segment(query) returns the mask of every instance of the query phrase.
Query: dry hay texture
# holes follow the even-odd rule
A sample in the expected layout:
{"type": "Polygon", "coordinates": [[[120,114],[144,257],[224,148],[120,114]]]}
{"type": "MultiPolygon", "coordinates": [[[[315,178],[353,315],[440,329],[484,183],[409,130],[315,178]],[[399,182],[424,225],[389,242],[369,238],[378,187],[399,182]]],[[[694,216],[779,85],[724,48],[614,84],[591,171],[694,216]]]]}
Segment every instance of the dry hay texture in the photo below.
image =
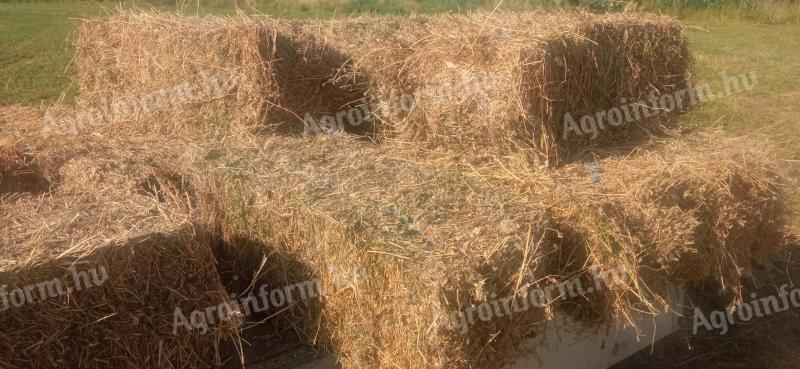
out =
{"type": "MultiPolygon", "coordinates": [[[[555,163],[574,146],[558,140],[565,108],[580,113],[603,109],[621,97],[638,100],[653,87],[664,93],[685,85],[688,59],[681,27],[671,20],[639,15],[612,16],[517,14],[334,20],[329,22],[289,22],[256,17],[198,18],[142,13],[126,13],[84,23],[78,41],[82,108],[108,105],[108,100],[144,94],[203,79],[201,72],[235,71],[235,88],[204,102],[170,104],[155,114],[135,114],[126,121],[65,135],[41,136],[37,130],[44,112],[21,108],[0,108],[3,129],[13,132],[0,143],[1,203],[4,283],[20,285],[63,274],[64,264],[80,260],[109,266],[107,284],[1,316],[13,330],[0,336],[12,367],[59,367],[58,358],[77,367],[201,367],[215,364],[219,342],[237,332],[237,321],[204,335],[193,332],[172,336],[174,306],[187,311],[226,301],[225,287],[244,293],[261,282],[278,288],[319,279],[322,295],[297,301],[272,321],[337,354],[346,368],[498,368],[521,357],[524,342],[543,327],[556,309],[594,327],[623,322],[635,311],[655,312],[670,287],[721,281],[719,288],[736,290],[752,266],[781,245],[786,212],[775,157],[763,145],[702,135],[653,143],[615,158],[591,159],[594,174],[575,162],[554,170],[541,170],[539,160],[555,163]],[[445,316],[497,298],[525,295],[530,289],[580,278],[588,283],[591,267],[622,268],[632,277],[630,283],[471,325],[465,333],[447,328],[445,316]],[[346,135],[301,139],[304,113],[331,114],[366,101],[390,101],[394,92],[434,91],[419,98],[408,115],[383,114],[377,127],[359,128],[378,137],[377,143],[346,135]],[[227,270],[210,249],[221,240],[238,258],[261,249],[227,270]],[[440,88],[487,75],[494,76],[483,92],[440,88]],[[244,287],[223,285],[220,274],[237,273],[260,280],[244,287]],[[65,333],[36,346],[22,331],[65,333]],[[40,190],[21,193],[32,179],[41,180],[40,190]],[[247,274],[267,256],[264,273],[247,274]],[[457,100],[436,96],[449,91],[463,92],[457,100]]],[[[631,132],[611,129],[599,142],[612,142],[631,132]]]]}
{"type": "Polygon", "coordinates": [[[26,297],[4,295],[0,321],[2,325],[0,366],[4,368],[87,368],[108,367],[131,368],[191,368],[210,367],[219,360],[218,347],[222,337],[227,337],[238,324],[235,320],[212,328],[206,335],[185,331],[173,332],[174,312],[177,306],[188,312],[227,301],[227,296],[217,274],[210,231],[194,225],[190,204],[194,201],[184,190],[184,184],[171,170],[190,150],[184,144],[179,152],[169,152],[173,145],[162,140],[150,141],[143,137],[128,142],[91,135],[44,138],[41,133],[44,112],[40,109],[0,108],[0,125],[6,134],[0,144],[0,189],[0,284],[8,294],[20,288],[26,297]]]}
{"type": "Polygon", "coordinates": [[[300,133],[310,118],[324,127],[324,116],[338,116],[337,125],[348,132],[366,134],[431,150],[455,150],[472,162],[483,162],[500,155],[523,151],[534,163],[556,165],[583,146],[621,141],[634,136],[662,131],[663,115],[617,127],[607,124],[595,140],[573,133],[564,138],[564,114],[571,113],[576,119],[631,102],[643,100],[651,94],[669,94],[686,87],[690,59],[682,26],[670,18],[641,14],[608,15],[525,13],[363,18],[322,21],[285,21],[262,17],[200,18],[141,13],[125,13],[107,18],[84,22],[77,40],[81,100],[88,105],[110,106],[109,101],[144,93],[170,106],[170,120],[177,114],[196,120],[201,113],[209,125],[202,128],[219,131],[227,129],[231,120],[240,126],[300,133]],[[201,94],[215,100],[210,109],[197,110],[198,98],[183,104],[172,92],[187,84],[199,95],[204,74],[224,73],[228,87],[201,94]]]}
{"type": "Polygon", "coordinates": [[[402,142],[429,142],[428,149],[458,150],[479,162],[512,152],[524,152],[536,162],[553,165],[562,162],[565,155],[589,144],[601,144],[619,141],[640,130],[657,132],[664,119],[653,119],[617,129],[609,125],[592,143],[586,136],[571,135],[564,139],[564,114],[570,112],[576,119],[621,105],[621,101],[640,101],[652,91],[662,94],[684,88],[688,80],[689,53],[682,26],[670,18],[639,14],[624,14],[601,16],[582,14],[515,13],[489,15],[480,13],[469,16],[422,16],[377,21],[369,18],[314,23],[309,30],[337,49],[345,50],[354,60],[336,76],[358,87],[366,85],[369,98],[382,101],[390,107],[382,116],[387,136],[402,142]],[[403,94],[413,94],[417,103],[404,110],[398,97],[403,94]]]}
{"type": "Polygon", "coordinates": [[[208,335],[172,335],[173,307],[188,311],[226,301],[219,262],[209,250],[212,240],[222,239],[233,248],[261,247],[269,255],[267,271],[258,282],[280,287],[319,279],[322,296],[299,300],[273,320],[312,342],[336,352],[346,368],[495,368],[521,357],[525,339],[539,331],[557,309],[591,326],[612,324],[636,311],[654,311],[666,297],[668,287],[704,282],[707,277],[723,276],[726,287],[735,289],[752,264],[780,245],[785,211],[771,153],[748,148],[765,145],[700,136],[651,145],[628,157],[597,160],[603,178],[598,182],[578,163],[556,171],[502,171],[489,167],[474,167],[449,160],[410,161],[404,151],[361,142],[353,137],[305,139],[283,136],[252,137],[253,146],[234,136],[219,143],[171,142],[152,137],[94,139],[92,134],[73,139],[87,146],[75,153],[76,145],[46,145],[40,135],[26,135],[23,129],[14,132],[13,145],[25,145],[38,157],[56,157],[52,185],[46,194],[6,194],[3,199],[4,284],[24,285],[64,275],[64,266],[79,260],[108,267],[109,280],[100,287],[11,311],[7,319],[9,351],[10,367],[60,367],[58,360],[82,366],[199,367],[215,363],[217,345],[236,329],[222,325],[208,335]],[[465,332],[448,328],[445,316],[497,298],[525,295],[530,289],[580,278],[588,282],[592,266],[624,268],[633,278],[630,283],[575,299],[554,302],[470,326],[465,332]],[[45,345],[35,346],[23,332],[53,332],[63,332],[45,345]],[[75,328],[70,323],[100,321],[75,328]],[[130,325],[143,328],[130,335],[130,325]]]}
{"type": "Polygon", "coordinates": [[[308,339],[340,353],[345,367],[359,368],[398,367],[409,368],[490,367],[514,357],[504,355],[516,349],[528,327],[542,321],[542,312],[534,310],[474,326],[465,334],[440,327],[440,316],[492,298],[488,295],[508,296],[539,282],[543,275],[536,261],[550,251],[552,234],[544,211],[510,192],[492,191],[488,183],[464,173],[455,166],[423,165],[396,158],[351,139],[310,143],[298,138],[270,138],[259,150],[231,151],[222,156],[209,191],[218,194],[218,205],[224,237],[252,239],[273,246],[277,256],[269,281],[281,286],[319,278],[324,292],[320,299],[305,300],[284,317],[308,339]]]}
{"type": "Polygon", "coordinates": [[[562,237],[560,252],[567,257],[558,263],[562,275],[578,275],[587,265],[623,269],[632,281],[627,288],[615,289],[601,297],[594,296],[578,314],[580,319],[619,320],[631,322],[629,313],[633,311],[653,312],[666,301],[670,286],[705,287],[732,297],[731,303],[741,303],[741,287],[744,278],[752,277],[753,266],[768,264],[768,258],[787,244],[786,228],[788,213],[777,156],[766,143],[757,139],[725,138],[717,134],[693,134],[678,140],[673,139],[654,143],[622,155],[567,166],[556,172],[550,190],[555,224],[562,237]]]}
{"type": "Polygon", "coordinates": [[[78,79],[81,91],[79,105],[108,107],[104,113],[115,119],[124,104],[134,113],[125,116],[156,116],[140,103],[120,104],[120,109],[115,109],[113,103],[121,99],[127,101],[144,96],[145,103],[161,108],[163,119],[147,119],[144,128],[151,131],[178,132],[188,124],[205,122],[199,129],[212,133],[226,132],[235,128],[250,127],[286,130],[290,128],[280,123],[298,120],[298,112],[309,111],[331,114],[354,98],[349,93],[326,82],[325,78],[345,62],[347,57],[327,48],[308,35],[300,33],[296,23],[241,15],[229,18],[199,17],[127,12],[107,18],[88,20],[82,24],[76,42],[79,71],[78,79]],[[171,121],[173,125],[158,124],[164,120],[171,121]]]}
{"type": "Polygon", "coordinates": [[[404,159],[406,153],[366,146],[353,139],[320,139],[311,144],[298,138],[270,138],[249,152],[231,150],[219,158],[208,192],[220,194],[217,205],[224,237],[253,239],[272,246],[278,256],[268,280],[283,286],[320,277],[324,292],[319,300],[304,300],[283,317],[309,340],[336,351],[346,368],[496,368],[517,360],[523,353],[525,339],[541,330],[556,309],[591,327],[630,323],[634,312],[657,313],[667,301],[671,287],[703,284],[715,278],[722,281],[720,289],[736,291],[752,266],[783,246],[786,209],[772,155],[747,148],[765,146],[748,141],[727,141],[714,136],[696,136],[684,142],[666,141],[627,158],[599,160],[603,179],[595,183],[580,165],[553,172],[516,173],[513,181],[452,162],[414,162],[404,159]],[[620,268],[630,275],[630,282],[571,299],[552,301],[548,307],[532,307],[470,326],[465,332],[448,328],[442,318],[482,303],[525,294],[533,289],[581,278],[583,287],[593,285],[592,271],[620,268]],[[342,273],[359,276],[342,290],[333,287],[342,273]]]}

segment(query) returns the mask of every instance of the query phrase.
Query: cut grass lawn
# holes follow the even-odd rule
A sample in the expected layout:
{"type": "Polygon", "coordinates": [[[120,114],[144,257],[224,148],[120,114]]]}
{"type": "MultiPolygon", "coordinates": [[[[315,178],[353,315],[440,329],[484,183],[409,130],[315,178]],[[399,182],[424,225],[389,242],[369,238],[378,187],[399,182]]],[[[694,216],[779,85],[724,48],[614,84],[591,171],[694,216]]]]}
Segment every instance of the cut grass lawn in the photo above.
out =
{"type": "Polygon", "coordinates": [[[0,70],[0,105],[18,104],[35,105],[56,101],[63,92],[67,91],[67,99],[72,99],[76,91],[70,88],[70,77],[65,71],[72,58],[73,50],[67,39],[79,22],[76,18],[100,14],[100,8],[89,3],[18,4],[0,3],[0,70]]]}

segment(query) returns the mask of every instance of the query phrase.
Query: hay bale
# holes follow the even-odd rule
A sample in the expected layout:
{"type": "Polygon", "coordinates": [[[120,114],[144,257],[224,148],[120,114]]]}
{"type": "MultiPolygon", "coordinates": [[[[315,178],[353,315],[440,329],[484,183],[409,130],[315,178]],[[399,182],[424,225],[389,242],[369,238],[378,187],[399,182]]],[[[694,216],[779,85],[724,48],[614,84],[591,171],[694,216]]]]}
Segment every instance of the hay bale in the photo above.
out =
{"type": "Polygon", "coordinates": [[[418,367],[442,368],[493,367],[515,360],[531,327],[544,321],[544,310],[535,308],[495,320],[479,321],[461,331],[442,324],[443,317],[493,299],[523,293],[530,287],[549,282],[539,266],[539,259],[552,252],[548,218],[542,209],[527,204],[523,197],[497,189],[453,164],[441,166],[412,162],[349,138],[308,142],[298,138],[274,137],[251,149],[232,146],[213,164],[202,191],[217,194],[216,209],[220,228],[227,239],[241,238],[259,240],[274,247],[273,268],[268,279],[282,287],[319,279],[322,293],[319,299],[298,299],[282,320],[286,326],[301,332],[306,339],[336,352],[345,367],[359,368],[418,367]]]}
{"type": "Polygon", "coordinates": [[[219,362],[218,345],[236,326],[224,323],[212,328],[205,336],[196,331],[173,330],[175,308],[180,307],[186,311],[227,302],[227,297],[216,273],[210,237],[180,219],[164,219],[148,200],[93,201],[84,196],[37,197],[24,196],[0,205],[0,251],[0,284],[4,289],[3,310],[0,314],[0,346],[5,354],[0,361],[6,368],[60,368],[66,366],[80,368],[114,367],[127,368],[195,368],[210,367],[219,362]],[[25,291],[25,300],[18,291],[25,291]]]}
{"type": "MultiPolygon", "coordinates": [[[[193,368],[214,367],[220,363],[219,347],[224,339],[237,333],[239,322],[234,319],[211,327],[205,334],[200,330],[174,330],[176,307],[188,312],[228,302],[228,297],[217,273],[213,247],[217,241],[212,230],[196,224],[190,209],[196,200],[190,190],[170,176],[170,161],[178,165],[186,162],[175,159],[191,153],[191,145],[176,147],[166,141],[158,145],[141,138],[127,142],[88,136],[81,137],[43,138],[38,131],[27,132],[25,120],[17,120],[12,134],[0,144],[0,152],[18,151],[22,144],[30,149],[22,153],[26,170],[48,180],[47,190],[36,191],[27,182],[0,196],[0,313],[0,348],[5,354],[0,363],[3,368],[87,368],[110,367],[135,368],[193,368]]],[[[0,168],[10,168],[18,158],[0,155],[0,168]]],[[[20,176],[0,178],[4,190],[20,176]]]]}
{"type": "Polygon", "coordinates": [[[434,148],[456,150],[482,161],[511,152],[525,152],[540,163],[558,164],[583,146],[619,142],[640,131],[658,131],[663,119],[648,119],[618,127],[606,124],[595,139],[572,132],[564,137],[565,112],[576,119],[647,98],[650,93],[671,94],[687,86],[689,56],[682,26],[672,19],[645,14],[592,15],[577,13],[530,13],[418,16],[407,18],[360,18],[317,22],[308,28],[323,41],[352,56],[352,62],[337,77],[368,86],[368,100],[376,100],[384,105],[381,123],[387,136],[402,142],[425,142],[434,148]],[[416,103],[409,109],[397,107],[397,96],[410,95],[416,103]]]}
{"type": "Polygon", "coordinates": [[[333,113],[352,100],[351,95],[326,81],[347,58],[317,42],[310,36],[298,33],[294,23],[241,15],[230,17],[188,17],[165,13],[122,12],[106,18],[84,20],[76,40],[80,93],[79,104],[87,108],[100,107],[104,114],[117,116],[115,104],[133,111],[130,117],[143,116],[162,118],[174,124],[157,126],[144,121],[148,129],[163,132],[186,130],[187,126],[218,133],[236,126],[263,128],[268,124],[273,128],[281,129],[280,122],[297,119],[296,112],[307,111],[333,113]],[[201,127],[192,126],[201,121],[206,123],[201,127]]]}
{"type": "MultiPolygon", "coordinates": [[[[212,132],[230,129],[229,124],[293,133],[308,132],[308,125],[325,130],[340,128],[358,134],[373,134],[402,143],[428,143],[427,148],[455,151],[478,163],[513,152],[524,152],[536,163],[558,164],[583,146],[616,142],[644,133],[657,132],[665,121],[657,116],[617,127],[606,123],[593,140],[591,134],[565,133],[565,113],[570,113],[579,121],[581,117],[648,98],[653,91],[656,97],[686,88],[689,58],[682,26],[670,18],[639,14],[608,15],[524,13],[394,17],[368,17],[301,22],[240,15],[228,18],[175,16],[170,14],[124,12],[108,18],[85,21],[77,39],[82,104],[109,107],[115,99],[152,94],[170,112],[162,117],[192,126],[191,119],[208,122],[203,128],[212,132]],[[233,73],[235,86],[211,97],[187,103],[179,101],[180,90],[206,84],[202,76],[218,72],[233,73]]],[[[174,125],[150,126],[159,131],[178,129],[174,125]]]]}
{"type": "Polygon", "coordinates": [[[565,260],[559,263],[561,275],[580,275],[587,267],[600,266],[624,269],[633,281],[625,287],[608,290],[580,312],[584,318],[603,320],[626,319],[629,311],[655,312],[655,307],[666,302],[670,287],[717,286],[719,292],[731,297],[730,304],[741,303],[741,287],[757,265],[764,265],[769,258],[787,244],[787,222],[789,214],[777,157],[768,144],[756,139],[732,139],[710,134],[694,134],[681,139],[655,143],[622,157],[613,157],[567,166],[555,173],[551,195],[555,226],[563,233],[560,248],[565,260]]]}

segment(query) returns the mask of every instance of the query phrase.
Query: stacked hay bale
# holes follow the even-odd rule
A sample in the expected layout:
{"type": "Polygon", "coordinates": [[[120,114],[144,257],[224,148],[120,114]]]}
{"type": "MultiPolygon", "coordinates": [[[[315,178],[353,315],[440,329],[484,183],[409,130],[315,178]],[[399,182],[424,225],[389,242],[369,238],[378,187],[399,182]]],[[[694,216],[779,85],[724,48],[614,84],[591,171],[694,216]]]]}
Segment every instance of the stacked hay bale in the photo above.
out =
{"type": "Polygon", "coordinates": [[[352,61],[336,76],[357,86],[368,85],[366,105],[379,101],[378,113],[386,136],[402,142],[429,143],[426,149],[455,150],[479,162],[516,152],[527,152],[533,161],[549,165],[558,164],[584,146],[617,142],[641,132],[657,132],[665,112],[647,99],[676,94],[679,101],[673,103],[674,112],[688,96],[683,89],[687,86],[689,55],[682,26],[672,19],[641,14],[606,15],[533,13],[479,14],[465,16],[423,16],[390,19],[360,18],[319,22],[308,26],[308,31],[332,46],[352,56],[352,61]],[[636,106],[623,117],[603,118],[595,125],[580,119],[636,102],[636,106]],[[641,100],[648,106],[639,106],[641,100]]]}
{"type": "MultiPolygon", "coordinates": [[[[293,133],[339,129],[360,134],[381,133],[377,136],[403,143],[426,143],[425,149],[453,150],[476,163],[513,152],[526,152],[533,162],[549,165],[561,163],[566,155],[587,145],[618,141],[633,134],[659,130],[661,109],[638,104],[652,97],[669,96],[686,87],[689,58],[682,27],[671,19],[646,15],[610,15],[522,13],[398,18],[358,18],[328,21],[293,22],[242,16],[227,18],[201,18],[142,13],[122,13],[112,17],[84,22],[77,43],[82,103],[97,117],[114,115],[116,110],[153,111],[158,106],[169,106],[169,121],[201,120],[211,127],[200,127],[218,133],[234,123],[293,133]],[[636,104],[635,114],[596,123],[581,123],[581,118],[631,103],[636,104]],[[566,125],[566,113],[575,119],[575,125],[566,125]],[[226,76],[214,84],[212,72],[226,76]],[[640,118],[626,123],[624,119],[631,115],[640,118]],[[138,105],[125,102],[139,96],[138,105]]],[[[676,112],[685,92],[672,101],[676,112]]],[[[175,124],[149,129],[175,130],[175,124]]]]}
{"type": "Polygon", "coordinates": [[[3,125],[2,130],[12,132],[0,146],[0,151],[17,155],[0,157],[0,168],[21,165],[14,175],[0,178],[0,256],[0,348],[5,353],[0,363],[3,368],[87,368],[108,367],[131,368],[192,368],[213,367],[220,362],[218,349],[221,338],[236,333],[237,321],[233,317],[214,326],[188,330],[176,323],[176,308],[180,308],[190,316],[193,311],[227,302],[228,298],[218,276],[212,251],[213,235],[206,229],[193,225],[188,195],[177,182],[170,180],[168,166],[159,167],[156,159],[165,156],[165,142],[94,140],[87,137],[56,142],[54,138],[45,139],[37,132],[26,136],[26,127],[37,126],[42,116],[29,110],[30,122],[18,108],[2,116],[4,121],[13,120],[14,126],[3,125]],[[48,185],[40,191],[21,181],[20,172],[46,180],[48,185]]]}
{"type": "Polygon", "coordinates": [[[232,332],[230,324],[223,322],[207,331],[174,329],[176,307],[181,307],[189,315],[198,307],[216,306],[228,300],[214,268],[214,260],[210,250],[210,237],[200,234],[189,225],[165,220],[134,201],[111,203],[107,201],[90,201],[85,197],[39,198],[26,196],[2,205],[0,284],[3,288],[0,345],[6,355],[1,360],[5,368],[112,367],[130,368],[161,367],[195,368],[210,367],[219,362],[218,341],[232,332]]]}
{"type": "Polygon", "coordinates": [[[543,321],[543,312],[538,308],[456,329],[446,328],[441,319],[453,312],[500,297],[518,295],[531,286],[543,282],[539,260],[552,252],[547,214],[511,192],[491,191],[488,184],[454,167],[412,163],[350,138],[310,143],[299,138],[272,137],[258,147],[231,149],[215,162],[204,191],[218,194],[215,212],[221,214],[220,227],[227,239],[246,238],[275,246],[269,280],[281,287],[320,284],[321,297],[303,298],[296,292],[291,310],[281,317],[289,326],[300,330],[306,339],[337,351],[345,367],[359,368],[412,367],[450,368],[457,367],[487,367],[513,361],[529,327],[543,321]]]}
{"type": "Polygon", "coordinates": [[[281,122],[297,119],[297,112],[308,110],[323,113],[332,113],[355,99],[346,92],[327,82],[335,70],[349,58],[318,43],[310,36],[299,33],[294,23],[240,15],[228,18],[206,17],[187,17],[160,13],[124,12],[107,18],[88,20],[83,22],[76,41],[80,91],[79,104],[88,109],[94,109],[93,115],[103,114],[104,121],[135,121],[135,117],[145,115],[145,129],[158,132],[181,132],[198,121],[205,122],[203,127],[195,127],[214,134],[224,133],[233,127],[264,127],[266,122],[279,130],[281,122]],[[165,126],[152,123],[160,120],[172,122],[165,126]]]}
{"type": "MultiPolygon", "coordinates": [[[[583,302],[576,310],[577,318],[599,321],[630,320],[628,313],[632,311],[655,312],[657,307],[666,302],[670,286],[715,288],[722,295],[731,297],[730,304],[742,302],[741,288],[745,278],[753,276],[753,266],[768,263],[768,258],[787,244],[788,211],[777,156],[767,143],[757,139],[732,139],[716,134],[693,134],[682,139],[654,142],[626,154],[571,164],[552,173],[551,181],[543,181],[541,172],[515,171],[512,183],[528,182],[533,201],[546,197],[553,212],[556,227],[561,233],[560,253],[570,256],[559,263],[565,276],[586,274],[586,269],[600,267],[624,270],[633,283],[624,288],[609,289],[607,293],[583,302]]],[[[481,171],[490,176],[498,171],[485,168],[481,171]]]]}

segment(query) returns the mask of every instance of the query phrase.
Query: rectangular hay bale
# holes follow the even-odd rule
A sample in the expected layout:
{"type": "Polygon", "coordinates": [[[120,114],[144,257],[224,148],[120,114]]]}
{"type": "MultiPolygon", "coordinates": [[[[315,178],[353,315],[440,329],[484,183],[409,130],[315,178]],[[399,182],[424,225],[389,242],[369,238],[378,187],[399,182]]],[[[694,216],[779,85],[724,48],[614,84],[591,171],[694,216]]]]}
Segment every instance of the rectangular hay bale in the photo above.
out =
{"type": "Polygon", "coordinates": [[[665,113],[651,106],[638,109],[639,119],[619,124],[597,122],[594,128],[581,126],[581,118],[632,103],[680,92],[687,87],[689,55],[682,26],[671,18],[642,14],[592,15],[580,13],[513,13],[396,17],[363,17],[317,21],[288,21],[240,15],[231,18],[197,17],[125,12],[108,18],[84,21],[77,43],[80,71],[81,101],[114,110],[112,100],[143,93],[170,108],[164,119],[215,122],[205,129],[221,129],[237,122],[258,131],[266,129],[295,134],[338,129],[406,144],[426,144],[427,149],[456,152],[473,162],[483,162],[495,156],[522,151],[535,163],[551,166],[561,164],[583,147],[617,142],[661,129],[665,113]],[[216,72],[231,73],[235,86],[223,89],[222,95],[208,94],[210,101],[194,101],[188,104],[165,103],[175,86],[203,85],[202,74],[216,72]],[[568,129],[565,114],[573,116],[581,131],[568,129]]]}
{"type": "Polygon", "coordinates": [[[219,342],[236,328],[234,324],[222,323],[203,335],[198,331],[173,330],[174,316],[177,306],[189,312],[198,307],[211,306],[228,301],[216,271],[209,237],[189,225],[173,224],[152,216],[150,212],[131,214],[141,204],[86,201],[86,197],[41,198],[24,196],[0,206],[0,304],[0,349],[4,353],[0,365],[5,368],[212,368],[219,362],[219,342]]]}
{"type": "Polygon", "coordinates": [[[514,13],[397,17],[367,17],[317,22],[308,26],[308,32],[352,57],[345,70],[336,76],[357,86],[367,85],[367,105],[377,102],[384,136],[405,143],[428,143],[428,149],[452,150],[483,162],[494,156],[517,152],[527,153],[532,161],[549,166],[561,164],[583,147],[623,141],[638,132],[657,132],[664,119],[646,119],[664,112],[642,106],[638,120],[618,125],[606,123],[597,134],[567,130],[565,114],[570,113],[579,125],[581,118],[655,96],[670,95],[687,87],[690,58],[682,26],[674,19],[645,14],[592,15],[579,13],[529,13],[514,13]]]}

